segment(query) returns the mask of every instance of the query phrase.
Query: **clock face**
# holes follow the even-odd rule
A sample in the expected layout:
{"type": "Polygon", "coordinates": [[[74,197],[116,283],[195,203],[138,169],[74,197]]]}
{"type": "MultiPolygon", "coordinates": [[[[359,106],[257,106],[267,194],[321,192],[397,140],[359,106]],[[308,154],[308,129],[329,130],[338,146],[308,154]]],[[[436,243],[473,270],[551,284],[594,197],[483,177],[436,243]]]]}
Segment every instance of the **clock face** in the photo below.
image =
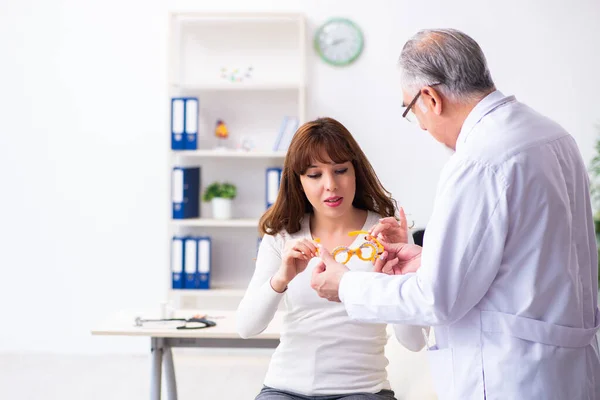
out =
{"type": "Polygon", "coordinates": [[[322,59],[326,62],[333,65],[340,66],[348,65],[357,59],[361,53],[363,48],[363,36],[359,27],[351,21],[346,19],[336,18],[328,21],[318,29],[315,35],[315,46],[316,50],[322,59]]]}

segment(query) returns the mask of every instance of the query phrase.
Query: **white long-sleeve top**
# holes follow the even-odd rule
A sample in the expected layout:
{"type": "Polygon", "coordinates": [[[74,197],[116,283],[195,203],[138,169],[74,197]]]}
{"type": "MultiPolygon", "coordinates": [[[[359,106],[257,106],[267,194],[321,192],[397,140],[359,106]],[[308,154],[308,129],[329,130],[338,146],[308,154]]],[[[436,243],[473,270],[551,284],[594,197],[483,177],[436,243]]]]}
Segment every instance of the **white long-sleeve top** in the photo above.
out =
{"type": "MultiPolygon", "coordinates": [[[[301,230],[291,235],[284,231],[274,235],[265,235],[259,248],[255,271],[245,295],[239,306],[236,317],[238,333],[244,338],[252,337],[262,332],[269,324],[278,308],[279,303],[284,299],[286,312],[284,316],[280,342],[272,357],[264,383],[268,386],[305,395],[322,395],[364,392],[375,393],[381,390],[390,388],[386,371],[388,361],[384,354],[384,347],[387,342],[386,324],[374,324],[357,322],[350,319],[343,305],[320,298],[310,286],[311,272],[320,259],[313,257],[305,270],[293,279],[284,293],[275,293],[270,284],[270,279],[280,267],[283,248],[287,240],[301,238],[311,238],[309,223],[310,218],[307,214],[303,220],[301,230]]],[[[425,345],[420,326],[396,325],[394,329],[397,339],[410,350],[419,350],[425,345]]],[[[353,256],[346,265],[353,271],[373,271],[373,264],[353,256]]],[[[370,211],[363,228],[367,229],[377,223],[380,216],[370,211]]],[[[357,247],[364,241],[364,237],[358,236],[350,247],[357,247]]]]}
{"type": "Polygon", "coordinates": [[[455,152],[442,171],[433,212],[425,233],[421,267],[415,275],[389,276],[364,272],[349,272],[341,279],[340,296],[350,316],[364,321],[435,325],[437,348],[428,352],[439,399],[600,399],[600,364],[595,336],[600,321],[597,314],[598,282],[597,252],[590,202],[587,172],[574,139],[558,125],[518,101],[497,91],[484,98],[470,113],[461,130],[455,152]]]}

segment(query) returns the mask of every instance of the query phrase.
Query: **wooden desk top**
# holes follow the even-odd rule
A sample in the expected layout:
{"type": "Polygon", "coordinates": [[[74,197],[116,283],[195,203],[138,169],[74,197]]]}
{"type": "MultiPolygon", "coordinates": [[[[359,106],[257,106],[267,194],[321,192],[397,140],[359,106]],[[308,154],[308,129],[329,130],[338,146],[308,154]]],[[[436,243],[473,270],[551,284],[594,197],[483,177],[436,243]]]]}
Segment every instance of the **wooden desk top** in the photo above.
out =
{"type": "MultiPolygon", "coordinates": [[[[217,322],[216,326],[203,329],[176,329],[178,322],[161,323],[157,322],[149,322],[140,327],[135,326],[136,317],[147,319],[158,318],[158,311],[128,310],[121,310],[107,318],[90,332],[94,335],[139,336],[169,338],[196,338],[219,339],[241,339],[235,329],[235,311],[203,310],[175,310],[175,318],[190,318],[196,314],[207,315],[207,319],[217,322]]],[[[282,314],[278,312],[265,331],[252,339],[279,339],[281,326],[282,314]]]]}

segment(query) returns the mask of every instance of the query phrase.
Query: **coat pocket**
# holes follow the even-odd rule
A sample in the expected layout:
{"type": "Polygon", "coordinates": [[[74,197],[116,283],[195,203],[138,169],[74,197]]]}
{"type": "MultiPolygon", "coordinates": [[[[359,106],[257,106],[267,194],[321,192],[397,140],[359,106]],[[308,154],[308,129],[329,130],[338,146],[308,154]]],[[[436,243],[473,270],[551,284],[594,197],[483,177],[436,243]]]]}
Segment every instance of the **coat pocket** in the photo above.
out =
{"type": "Polygon", "coordinates": [[[455,399],[454,394],[455,393],[453,367],[453,351],[451,348],[439,349],[435,345],[427,351],[428,360],[429,362],[435,389],[439,400],[451,400],[455,399]]]}

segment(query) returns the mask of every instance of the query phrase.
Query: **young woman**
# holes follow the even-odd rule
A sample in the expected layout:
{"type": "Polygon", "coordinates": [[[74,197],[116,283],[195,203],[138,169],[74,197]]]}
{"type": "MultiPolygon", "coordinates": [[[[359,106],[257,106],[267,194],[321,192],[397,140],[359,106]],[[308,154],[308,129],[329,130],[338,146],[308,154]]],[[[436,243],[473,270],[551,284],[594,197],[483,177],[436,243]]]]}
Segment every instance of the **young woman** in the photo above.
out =
{"type": "MultiPolygon", "coordinates": [[[[348,130],[340,123],[330,118],[322,118],[302,125],[294,136],[285,159],[279,195],[276,202],[260,219],[260,232],[264,235],[258,253],[255,272],[237,312],[237,331],[244,339],[257,335],[267,327],[283,298],[287,309],[283,322],[280,343],[272,358],[262,390],[256,400],[315,399],[389,400],[394,398],[387,377],[384,349],[387,339],[385,324],[367,324],[353,321],[348,317],[343,304],[330,302],[319,297],[310,286],[311,270],[319,263],[316,241],[330,252],[340,245],[354,250],[366,241],[366,235],[348,236],[351,231],[365,231],[378,224],[381,218],[395,216],[395,202],[383,187],[363,152],[348,130]]],[[[399,325],[394,327],[397,339],[409,349],[416,351],[424,346],[421,327],[399,325]]],[[[395,242],[407,240],[406,219],[384,232],[386,240],[395,242]]],[[[345,264],[351,269],[373,271],[373,263],[353,255],[345,264]]]]}

